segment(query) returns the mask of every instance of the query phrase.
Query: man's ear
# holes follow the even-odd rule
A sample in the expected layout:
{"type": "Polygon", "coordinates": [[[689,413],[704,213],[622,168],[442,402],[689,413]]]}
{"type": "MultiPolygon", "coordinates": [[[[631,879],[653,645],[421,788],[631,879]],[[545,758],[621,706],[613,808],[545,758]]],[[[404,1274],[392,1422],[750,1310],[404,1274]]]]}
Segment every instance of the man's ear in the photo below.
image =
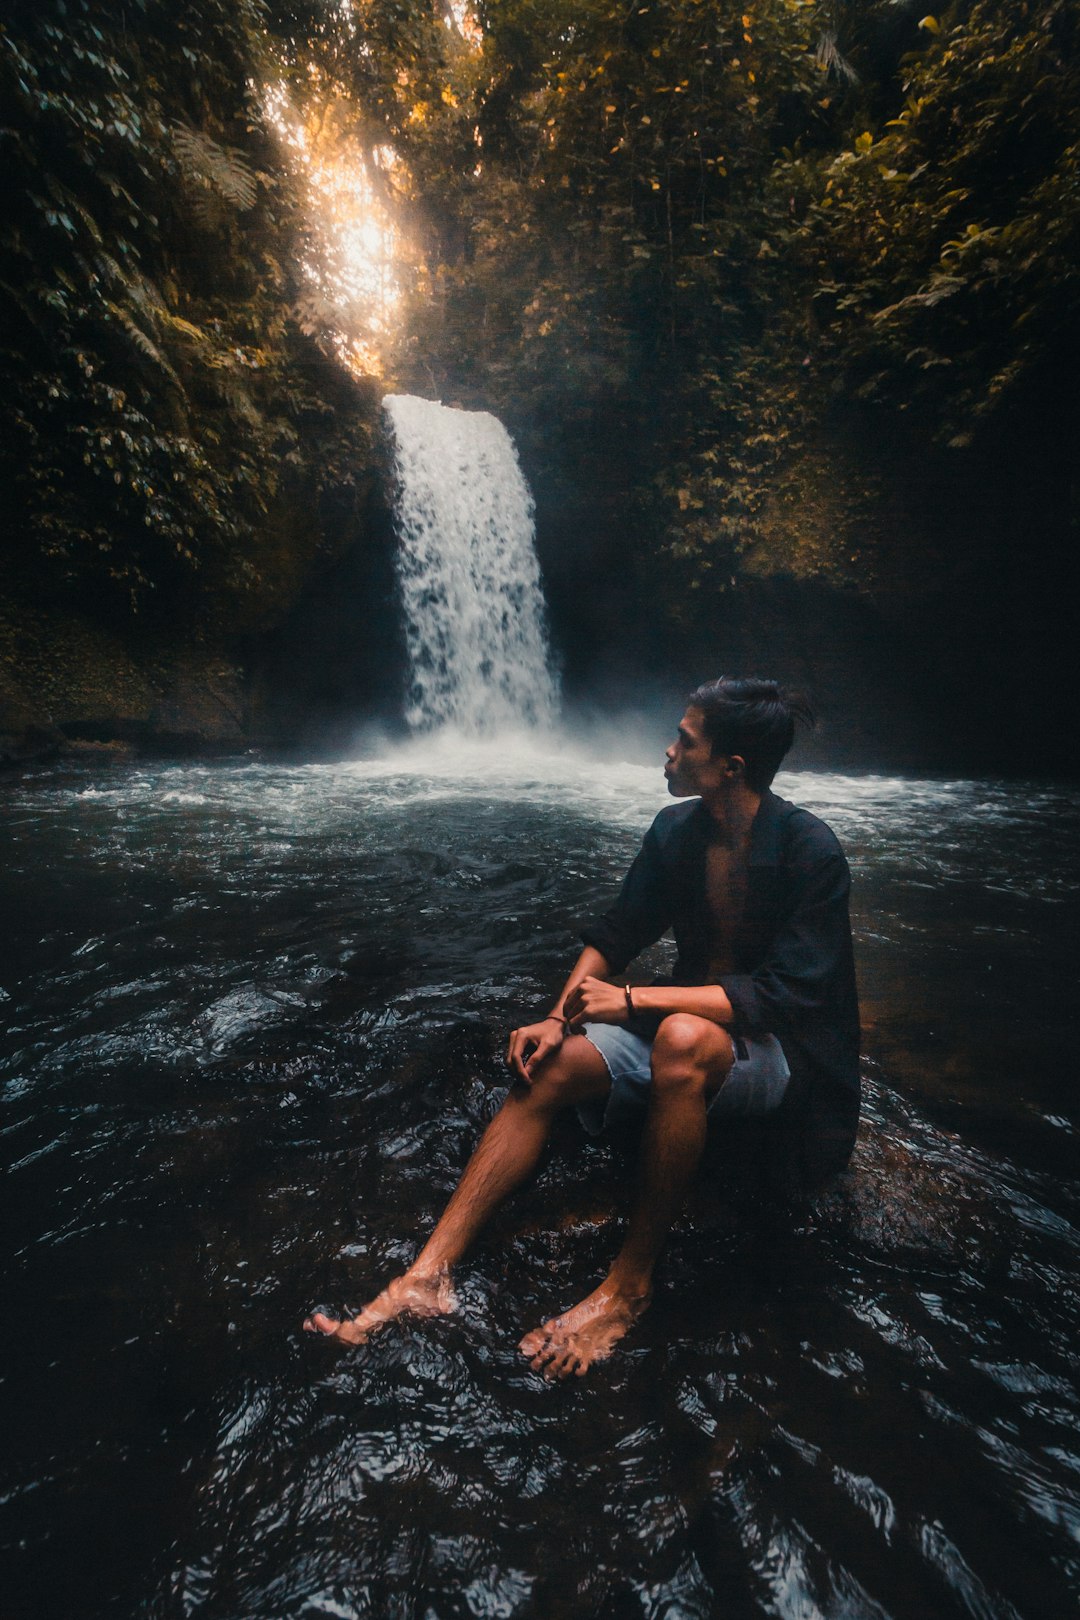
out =
{"type": "Polygon", "coordinates": [[[745,760],[742,755],[734,754],[728,756],[728,774],[734,778],[744,778],[746,770],[745,760]]]}

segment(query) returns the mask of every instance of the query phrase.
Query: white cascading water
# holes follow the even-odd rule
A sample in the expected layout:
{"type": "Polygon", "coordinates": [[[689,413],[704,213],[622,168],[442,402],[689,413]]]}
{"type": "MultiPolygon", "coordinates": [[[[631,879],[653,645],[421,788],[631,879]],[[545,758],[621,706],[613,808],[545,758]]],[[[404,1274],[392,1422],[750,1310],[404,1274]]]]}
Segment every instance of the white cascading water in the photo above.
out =
{"type": "Polygon", "coordinates": [[[533,502],[508,432],[492,414],[450,408],[410,395],[387,395],[383,402],[393,433],[397,487],[398,572],[411,676],[405,717],[413,729],[447,726],[478,737],[525,728],[552,728],[558,715],[558,691],[546,631],[546,613],[534,540],[533,502]]]}

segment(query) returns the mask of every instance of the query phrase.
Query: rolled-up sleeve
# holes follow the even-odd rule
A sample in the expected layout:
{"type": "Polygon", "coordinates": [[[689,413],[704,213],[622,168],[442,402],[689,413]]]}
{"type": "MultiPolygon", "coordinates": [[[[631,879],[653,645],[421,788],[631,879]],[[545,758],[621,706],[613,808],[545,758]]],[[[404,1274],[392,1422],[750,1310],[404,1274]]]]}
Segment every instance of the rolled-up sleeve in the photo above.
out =
{"type": "Polygon", "coordinates": [[[661,937],[672,921],[671,885],[664,872],[659,840],[655,824],[646,835],[641,848],[626,876],[614,905],[606,913],[582,931],[583,942],[599,950],[608,962],[613,973],[620,973],[634,957],[661,937]]]}
{"type": "Polygon", "coordinates": [[[847,862],[838,847],[797,874],[792,908],[774,937],[766,959],[752,972],[719,975],[718,981],[729,996],[735,1015],[735,1028],[749,1034],[769,1032],[782,1038],[786,1033],[805,1030],[808,1023],[833,1015],[836,986],[850,963],[852,949],[848,905],[850,878],[847,862]]]}

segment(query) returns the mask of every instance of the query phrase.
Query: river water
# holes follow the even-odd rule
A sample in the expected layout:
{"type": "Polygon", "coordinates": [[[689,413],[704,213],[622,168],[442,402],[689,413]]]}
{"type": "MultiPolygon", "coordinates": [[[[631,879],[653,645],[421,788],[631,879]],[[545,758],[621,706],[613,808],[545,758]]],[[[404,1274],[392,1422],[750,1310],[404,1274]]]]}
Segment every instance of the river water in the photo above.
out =
{"type": "Polygon", "coordinates": [[[501,1091],[505,1029],[549,997],[574,953],[577,922],[605,903],[664,793],[658,767],[618,763],[598,747],[482,746],[445,740],[346,763],[92,764],[28,775],[5,788],[0,966],[7,1259],[3,1476],[6,1615],[304,1620],[308,1617],[739,1617],[1043,1620],[1073,1612],[1080,1559],[1077,1291],[1080,1269],[1075,1003],[1080,813],[1064,789],[1034,785],[790,773],[777,786],[830,820],[850,853],[865,1025],[866,1121],[850,1186],[806,1211],[777,1211],[712,1166],[665,1259],[654,1308],[617,1355],[569,1387],[546,1385],[514,1351],[522,1331],[591,1288],[616,1244],[631,1167],[622,1148],[589,1143],[568,1120],[536,1185],[510,1205],[461,1272],[457,1316],[393,1325],[357,1352],[300,1333],[308,1309],[358,1305],[417,1250],[501,1091]]]}

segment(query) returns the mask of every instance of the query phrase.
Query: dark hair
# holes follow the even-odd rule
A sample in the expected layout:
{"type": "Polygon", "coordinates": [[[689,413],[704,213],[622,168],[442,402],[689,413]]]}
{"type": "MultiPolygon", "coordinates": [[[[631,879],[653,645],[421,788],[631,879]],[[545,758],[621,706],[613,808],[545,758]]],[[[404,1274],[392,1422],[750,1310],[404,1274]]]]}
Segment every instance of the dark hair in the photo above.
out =
{"type": "Polygon", "coordinates": [[[768,788],[794,740],[796,720],[812,728],[816,718],[806,698],[788,691],[773,680],[724,676],[696,688],[687,698],[687,706],[702,711],[705,734],[711,744],[712,756],[738,754],[745,760],[747,785],[757,793],[768,788]]]}

